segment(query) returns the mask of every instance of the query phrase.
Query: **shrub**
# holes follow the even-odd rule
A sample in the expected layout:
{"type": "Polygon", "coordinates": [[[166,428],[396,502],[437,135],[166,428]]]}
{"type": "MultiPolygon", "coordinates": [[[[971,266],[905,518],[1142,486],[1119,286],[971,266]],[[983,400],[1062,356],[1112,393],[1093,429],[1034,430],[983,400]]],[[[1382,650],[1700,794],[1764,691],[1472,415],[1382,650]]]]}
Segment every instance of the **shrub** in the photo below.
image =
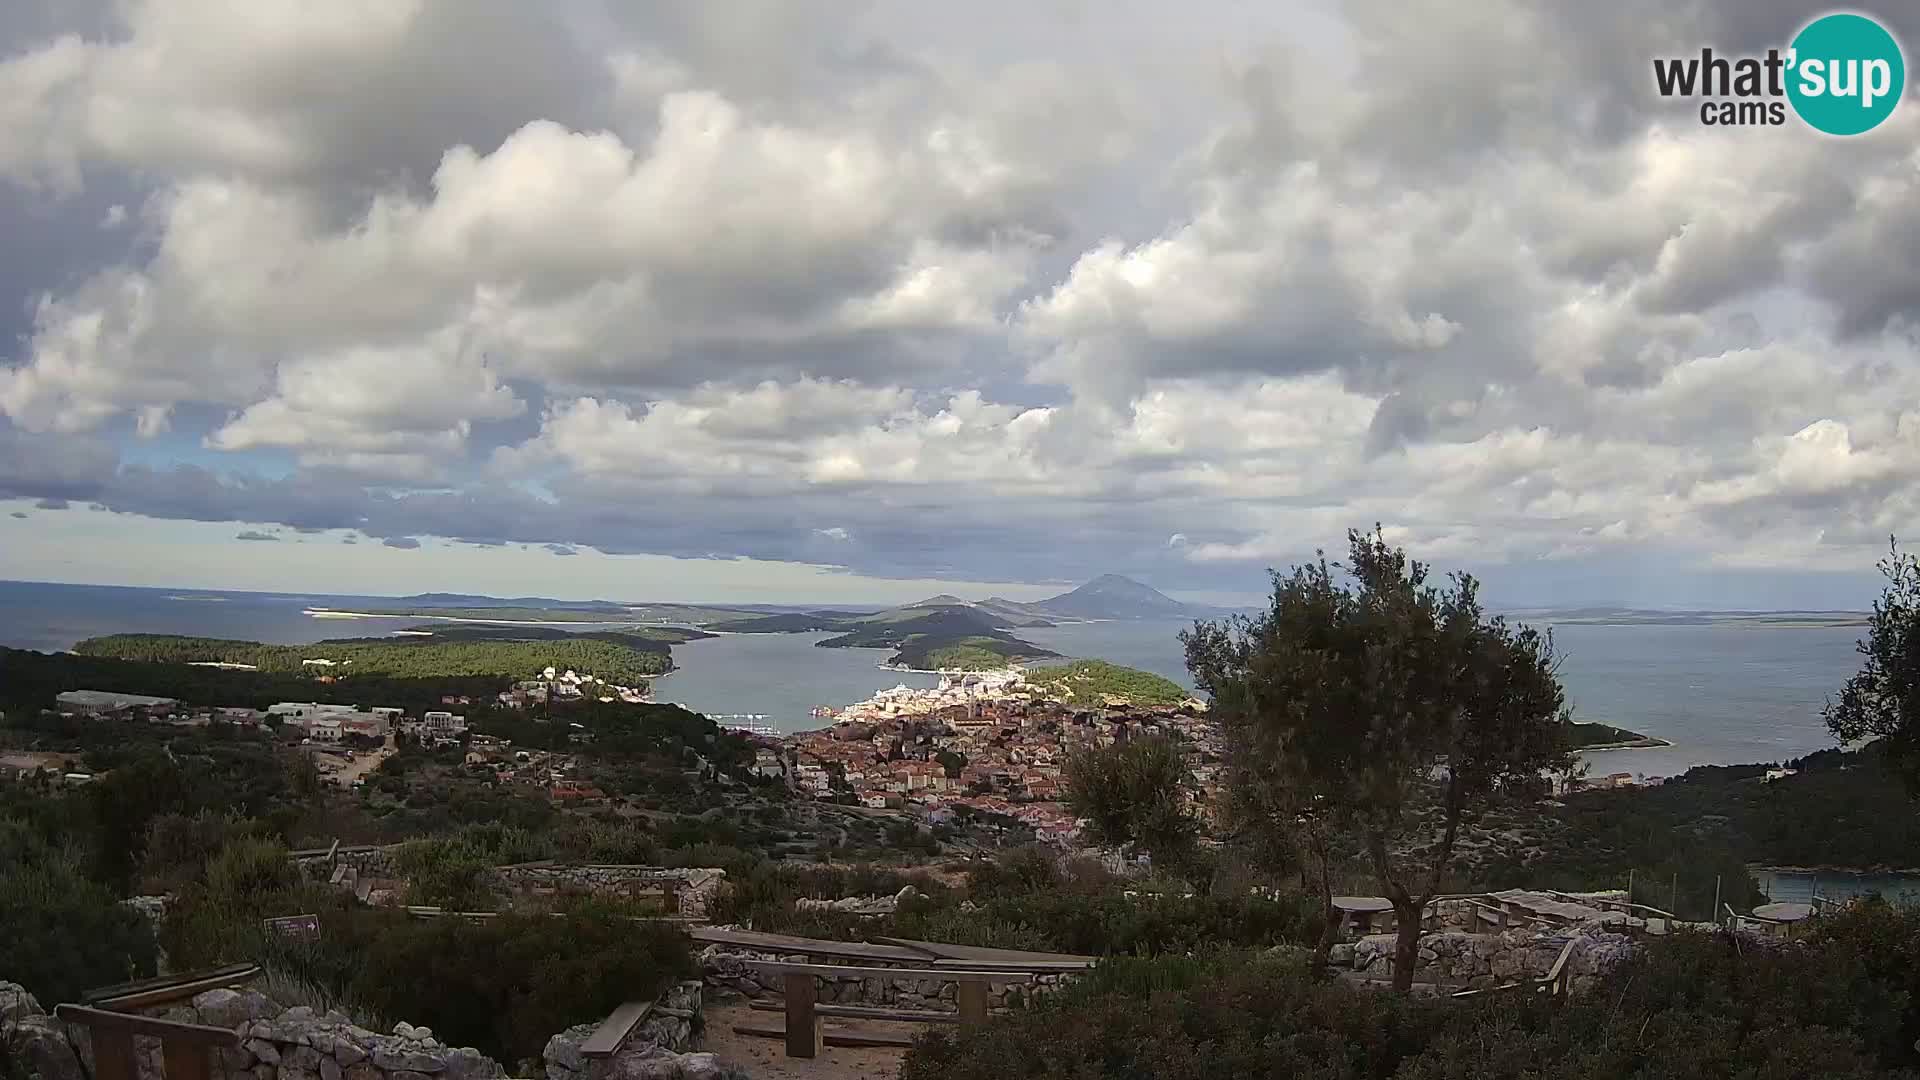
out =
{"type": "Polygon", "coordinates": [[[23,985],[48,1005],[79,1000],[82,990],[151,975],[155,969],[155,941],[142,915],[118,903],[113,893],[84,874],[85,857],[75,845],[53,846],[40,833],[14,821],[0,818],[0,974],[23,985]]]}
{"type": "Polygon", "coordinates": [[[985,1080],[1009,1076],[1152,1077],[1156,1080],[1199,1080],[1227,1076],[1297,1077],[1307,1080],[1388,1076],[1430,1038],[1446,1007],[1434,1002],[1316,982],[1299,964],[1222,959],[1211,961],[1165,958],[1123,966],[1091,990],[1062,993],[970,1033],[935,1031],[923,1036],[905,1058],[901,1080],[985,1080]]]}
{"type": "Polygon", "coordinates": [[[399,924],[382,934],[368,949],[354,984],[355,997],[380,1013],[430,1025],[448,1044],[474,1046],[508,1063],[538,1057],[548,1037],[572,1025],[599,1020],[624,1001],[651,999],[673,982],[696,971],[683,933],[661,924],[636,923],[604,911],[577,909],[557,917],[541,912],[513,912],[482,922],[443,918],[399,924]]]}

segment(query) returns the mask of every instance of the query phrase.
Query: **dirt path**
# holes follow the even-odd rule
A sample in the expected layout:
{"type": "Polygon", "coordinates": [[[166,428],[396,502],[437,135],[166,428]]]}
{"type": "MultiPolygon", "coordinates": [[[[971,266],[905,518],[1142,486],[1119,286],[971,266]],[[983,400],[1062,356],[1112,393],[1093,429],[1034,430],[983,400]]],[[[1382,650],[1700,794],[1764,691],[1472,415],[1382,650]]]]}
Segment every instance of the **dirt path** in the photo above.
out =
{"type": "MultiPolygon", "coordinates": [[[[783,1041],[765,1037],[737,1035],[733,1030],[734,1023],[779,1023],[780,1013],[752,1011],[745,1003],[707,1007],[701,1049],[743,1069],[756,1080],[895,1080],[906,1051],[898,1049],[824,1047],[819,1057],[811,1060],[787,1058],[783,1041]]],[[[912,1036],[924,1030],[924,1025],[861,1020],[856,1023],[829,1019],[824,1022],[828,1031],[854,1026],[862,1030],[876,1030],[912,1036]]]]}

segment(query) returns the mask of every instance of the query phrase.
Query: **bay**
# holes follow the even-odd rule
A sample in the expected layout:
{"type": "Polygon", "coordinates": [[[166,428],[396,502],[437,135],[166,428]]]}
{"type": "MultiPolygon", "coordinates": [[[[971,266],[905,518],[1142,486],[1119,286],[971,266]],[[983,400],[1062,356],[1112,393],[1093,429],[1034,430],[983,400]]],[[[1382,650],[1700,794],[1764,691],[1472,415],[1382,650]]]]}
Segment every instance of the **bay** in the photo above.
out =
{"type": "MultiPolygon", "coordinates": [[[[1606,723],[1670,740],[1672,747],[1585,754],[1593,772],[1672,776],[1695,764],[1780,762],[1834,745],[1820,718],[1821,706],[1857,667],[1856,628],[1704,625],[1673,626],[1566,624],[1554,629],[1564,659],[1561,674],[1576,719],[1606,723]]],[[[279,594],[0,582],[0,645],[46,651],[64,649],[86,637],[119,632],[169,633],[298,644],[339,637],[380,635],[409,624],[407,620],[329,620],[302,615],[304,606],[356,607],[391,603],[391,599],[347,595],[279,594]]],[[[658,682],[655,697],[710,714],[760,714],[776,730],[800,730],[820,724],[809,713],[815,706],[844,706],[892,685],[932,686],[934,676],[884,670],[885,650],[815,648],[821,634],[727,635],[675,647],[678,671],[658,682]]],[[[1115,621],[1022,630],[1020,636],[1070,657],[1102,659],[1147,670],[1191,688],[1177,634],[1191,624],[1181,621],[1115,621]]]]}

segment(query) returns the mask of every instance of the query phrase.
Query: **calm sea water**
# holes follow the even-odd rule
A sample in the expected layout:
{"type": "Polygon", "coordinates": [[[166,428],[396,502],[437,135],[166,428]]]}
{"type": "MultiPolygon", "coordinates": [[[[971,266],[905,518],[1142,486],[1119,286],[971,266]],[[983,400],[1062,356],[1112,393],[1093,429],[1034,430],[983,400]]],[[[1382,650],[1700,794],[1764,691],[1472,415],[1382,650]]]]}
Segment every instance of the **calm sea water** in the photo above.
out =
{"type": "MultiPolygon", "coordinates": [[[[1692,765],[1782,761],[1833,745],[1818,715],[1822,704],[1857,667],[1855,628],[1827,629],[1718,626],[1566,626],[1554,631],[1565,658],[1561,674],[1578,719],[1603,722],[1667,739],[1673,747],[1588,755],[1595,771],[1672,775],[1692,765]]],[[[307,594],[224,593],[0,582],[0,644],[42,650],[65,649],[84,637],[117,632],[174,633],[295,644],[342,636],[370,636],[408,625],[405,620],[319,620],[300,613],[309,605],[344,607],[382,603],[377,598],[307,594]]],[[[934,677],[882,670],[883,650],[816,649],[820,634],[728,635],[675,647],[678,671],[658,683],[656,697],[711,714],[763,714],[779,730],[797,730],[818,724],[809,714],[815,706],[843,706],[892,685],[931,686],[934,677]]],[[[1154,672],[1190,687],[1177,635],[1186,623],[1149,621],[1092,623],[1021,631],[1023,637],[1071,657],[1100,658],[1154,672]]]]}

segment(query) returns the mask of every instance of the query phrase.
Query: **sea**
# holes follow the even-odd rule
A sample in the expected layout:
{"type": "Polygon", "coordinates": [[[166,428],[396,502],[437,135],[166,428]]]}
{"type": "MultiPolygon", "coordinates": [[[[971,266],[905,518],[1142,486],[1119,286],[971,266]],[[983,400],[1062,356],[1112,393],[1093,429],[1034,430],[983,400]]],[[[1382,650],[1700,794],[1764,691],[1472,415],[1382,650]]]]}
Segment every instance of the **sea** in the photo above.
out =
{"type": "MultiPolygon", "coordinates": [[[[1752,625],[1605,625],[1570,623],[1553,627],[1562,660],[1560,674],[1576,719],[1600,722],[1665,739],[1672,745],[1659,748],[1594,752],[1583,755],[1592,773],[1628,772],[1643,777],[1678,775],[1693,765],[1784,762],[1835,745],[1821,719],[1821,707],[1859,666],[1855,645],[1862,628],[1752,625]]],[[[254,593],[0,582],[0,645],[44,651],[64,650],[86,637],[123,632],[163,633],[299,644],[349,636],[377,636],[421,622],[417,617],[348,620],[316,618],[302,613],[308,606],[350,610],[393,604],[392,598],[343,595],[254,593]]],[[[654,698],[733,722],[792,732],[822,725],[813,710],[850,704],[892,686],[931,687],[937,676],[885,669],[883,650],[816,648],[827,633],[780,635],[721,635],[674,647],[677,670],[654,683],[654,698]]],[[[1086,623],[1020,630],[1021,637],[1072,658],[1097,658],[1156,673],[1191,688],[1179,636],[1186,622],[1139,621],[1086,623]]],[[[1763,876],[1774,899],[1802,899],[1814,892],[1836,899],[1865,890],[1920,894],[1920,882],[1776,871],[1763,876]]]]}

